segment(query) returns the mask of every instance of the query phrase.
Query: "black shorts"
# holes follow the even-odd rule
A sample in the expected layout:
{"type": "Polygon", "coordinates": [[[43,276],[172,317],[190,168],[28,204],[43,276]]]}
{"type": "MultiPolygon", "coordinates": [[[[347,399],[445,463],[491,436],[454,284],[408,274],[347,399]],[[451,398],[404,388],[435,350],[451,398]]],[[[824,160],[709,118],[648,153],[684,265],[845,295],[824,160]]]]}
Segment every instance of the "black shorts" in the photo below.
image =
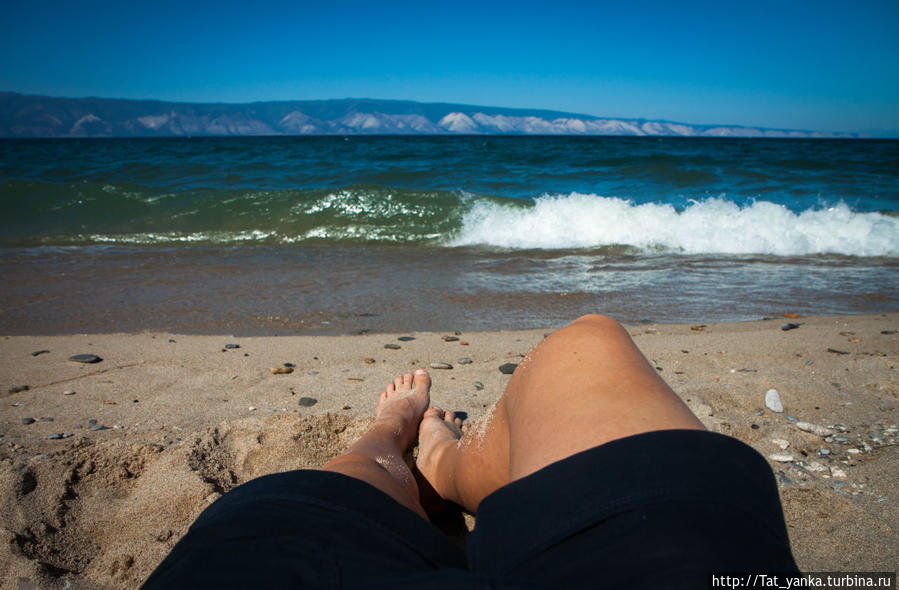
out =
{"type": "Polygon", "coordinates": [[[261,477],[232,490],[206,509],[145,584],[145,588],[488,588],[706,588],[710,572],[796,572],[773,474],[764,459],[752,448],[733,438],[703,431],[673,430],[647,433],[610,442],[554,463],[491,494],[479,506],[475,530],[467,536],[467,556],[435,527],[372,486],[348,476],[322,471],[297,471],[261,477]]]}

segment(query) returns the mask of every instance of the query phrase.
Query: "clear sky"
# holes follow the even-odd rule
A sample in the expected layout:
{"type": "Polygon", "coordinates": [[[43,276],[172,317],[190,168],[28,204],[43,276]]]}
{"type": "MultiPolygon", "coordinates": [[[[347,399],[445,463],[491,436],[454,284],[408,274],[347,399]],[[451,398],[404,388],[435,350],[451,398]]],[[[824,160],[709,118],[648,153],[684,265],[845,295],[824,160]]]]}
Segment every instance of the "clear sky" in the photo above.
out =
{"type": "Polygon", "coordinates": [[[700,124],[728,124],[899,135],[899,0],[720,0],[516,1],[464,0],[277,1],[7,0],[0,15],[0,90],[57,96],[91,96],[213,102],[361,97],[553,109],[601,116],[661,119],[700,124]]]}

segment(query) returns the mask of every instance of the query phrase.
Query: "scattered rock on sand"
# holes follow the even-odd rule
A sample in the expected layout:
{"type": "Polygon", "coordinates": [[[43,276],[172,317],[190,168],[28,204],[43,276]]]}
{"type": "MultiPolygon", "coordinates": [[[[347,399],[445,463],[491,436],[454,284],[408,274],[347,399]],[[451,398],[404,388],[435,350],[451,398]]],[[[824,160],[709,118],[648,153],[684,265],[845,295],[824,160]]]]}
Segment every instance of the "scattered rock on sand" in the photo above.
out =
{"type": "Polygon", "coordinates": [[[71,433],[53,433],[48,436],[48,439],[54,440],[58,440],[68,438],[74,435],[71,433]]]}
{"type": "Polygon", "coordinates": [[[298,405],[302,407],[310,407],[318,403],[317,399],[310,397],[301,397],[298,402],[298,405]]]}
{"type": "Polygon", "coordinates": [[[432,362],[431,364],[430,362],[430,367],[434,369],[453,369],[453,365],[449,363],[443,362],[432,362]]]}
{"type": "Polygon", "coordinates": [[[823,437],[831,436],[836,433],[833,429],[820,425],[804,421],[799,421],[794,424],[799,429],[823,437]]]}
{"type": "Polygon", "coordinates": [[[98,363],[102,361],[102,358],[96,355],[92,354],[77,354],[77,355],[70,356],[68,360],[72,362],[91,364],[94,363],[98,363]]]}
{"type": "Polygon", "coordinates": [[[514,372],[518,365],[517,363],[506,363],[499,366],[499,371],[504,374],[510,375],[514,372]]]}
{"type": "Polygon", "coordinates": [[[790,445],[789,441],[788,441],[784,439],[771,439],[771,442],[782,450],[786,450],[789,446],[790,445]]]}
{"type": "Polygon", "coordinates": [[[385,350],[386,349],[393,350],[397,350],[401,349],[401,346],[393,343],[388,343],[384,345],[385,350]]]}
{"type": "Polygon", "coordinates": [[[827,352],[828,352],[841,355],[846,355],[851,354],[847,351],[845,351],[837,349],[831,348],[827,348],[827,352]]]}
{"type": "Polygon", "coordinates": [[[415,340],[415,337],[409,336],[401,336],[396,339],[399,341],[404,342],[411,341],[415,340]]]}
{"type": "Polygon", "coordinates": [[[63,395],[75,395],[76,392],[73,390],[65,390],[64,392],[63,390],[63,395]]]}
{"type": "Polygon", "coordinates": [[[270,369],[272,374],[289,374],[294,372],[294,368],[291,366],[282,366],[278,367],[274,367],[270,369]]]}
{"type": "Polygon", "coordinates": [[[772,388],[767,391],[765,395],[765,404],[767,408],[774,412],[781,413],[785,410],[777,390],[772,388]]]}
{"type": "Polygon", "coordinates": [[[238,344],[231,343],[229,344],[225,344],[224,347],[226,349],[236,349],[240,348],[240,345],[238,344]]]}
{"type": "Polygon", "coordinates": [[[777,462],[791,462],[795,459],[791,454],[785,453],[776,453],[769,455],[770,459],[777,462]]]}
{"type": "Polygon", "coordinates": [[[376,363],[376,359],[372,358],[365,358],[364,361],[367,364],[374,364],[376,363]]]}
{"type": "Polygon", "coordinates": [[[783,331],[787,331],[799,328],[802,324],[800,323],[784,323],[786,324],[782,324],[781,329],[783,331]]]}
{"type": "Polygon", "coordinates": [[[445,335],[441,338],[446,342],[454,342],[459,340],[460,339],[456,336],[449,335],[445,335]]]}
{"type": "Polygon", "coordinates": [[[472,359],[468,357],[464,357],[457,360],[457,362],[461,365],[473,364],[472,363],[472,359]]]}
{"type": "Polygon", "coordinates": [[[22,425],[29,425],[35,423],[36,421],[34,418],[30,417],[26,417],[21,420],[22,425]]]}
{"type": "Polygon", "coordinates": [[[27,385],[21,385],[19,386],[15,386],[8,389],[8,393],[12,394],[27,391],[31,388],[27,385]]]}
{"type": "Polygon", "coordinates": [[[41,350],[35,351],[31,353],[31,356],[35,357],[44,354],[50,353],[50,350],[43,349],[41,350]]]}
{"type": "Polygon", "coordinates": [[[476,390],[480,391],[484,389],[484,384],[479,381],[474,381],[473,384],[476,389],[476,390]]]}

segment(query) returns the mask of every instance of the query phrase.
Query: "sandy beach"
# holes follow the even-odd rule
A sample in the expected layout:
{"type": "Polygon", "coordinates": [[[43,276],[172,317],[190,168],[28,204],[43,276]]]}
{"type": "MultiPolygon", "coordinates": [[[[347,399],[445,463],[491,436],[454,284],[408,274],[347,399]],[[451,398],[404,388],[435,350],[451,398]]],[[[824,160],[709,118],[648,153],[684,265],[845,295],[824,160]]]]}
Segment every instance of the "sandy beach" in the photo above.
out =
{"type": "MultiPolygon", "coordinates": [[[[2,494],[0,572],[3,588],[135,588],[147,577],[206,506],[233,487],[266,473],[320,466],[346,448],[365,428],[373,415],[379,391],[397,373],[444,363],[453,368],[432,368],[432,403],[465,413],[470,424],[486,414],[510,377],[497,367],[517,361],[546,334],[545,330],[493,332],[368,334],[348,336],[231,337],[152,333],[0,337],[0,490],[2,494]],[[98,355],[100,362],[79,363],[68,360],[76,354],[98,355]]],[[[778,318],[753,322],[697,325],[643,324],[627,326],[638,346],[709,429],[742,439],[769,459],[778,481],[794,553],[801,570],[894,571],[899,550],[899,460],[896,410],[899,393],[899,313],[861,316],[778,318]],[[766,408],[766,391],[776,389],[784,412],[766,408]],[[781,330],[784,323],[800,324],[796,329],[781,330]]]]}

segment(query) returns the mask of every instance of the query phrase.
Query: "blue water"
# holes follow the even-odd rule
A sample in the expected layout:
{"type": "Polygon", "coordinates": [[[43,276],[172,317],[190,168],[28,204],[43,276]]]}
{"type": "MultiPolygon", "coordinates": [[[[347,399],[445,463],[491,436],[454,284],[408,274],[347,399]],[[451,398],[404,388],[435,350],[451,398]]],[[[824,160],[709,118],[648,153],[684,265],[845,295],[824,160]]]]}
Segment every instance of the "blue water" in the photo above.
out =
{"type": "Polygon", "coordinates": [[[689,321],[754,319],[782,311],[813,313],[867,313],[899,309],[899,141],[578,137],[327,137],[22,140],[0,140],[0,262],[9,304],[0,315],[0,332],[166,329],[191,331],[340,332],[356,330],[546,327],[587,311],[603,311],[625,320],[689,321]],[[406,304],[398,310],[394,300],[400,291],[406,304]],[[401,288],[390,277],[406,277],[401,288]]]}

